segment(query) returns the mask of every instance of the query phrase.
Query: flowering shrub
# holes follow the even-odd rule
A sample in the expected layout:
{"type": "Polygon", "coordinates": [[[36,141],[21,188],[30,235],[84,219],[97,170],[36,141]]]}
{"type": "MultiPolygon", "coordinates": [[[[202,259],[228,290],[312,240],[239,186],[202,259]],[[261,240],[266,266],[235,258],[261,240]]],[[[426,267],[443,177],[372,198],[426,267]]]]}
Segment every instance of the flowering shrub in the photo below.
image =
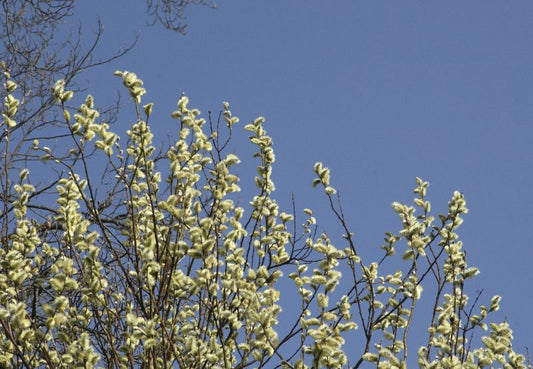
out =
{"type": "Polygon", "coordinates": [[[295,214],[281,211],[273,196],[274,184],[271,177],[275,157],[271,139],[266,133],[262,117],[245,126],[259,162],[255,179],[256,193],[245,208],[237,205],[234,195],[241,190],[235,170],[241,159],[225,150],[238,121],[225,102],[217,125],[207,124],[197,109],[190,109],[188,97],[182,96],[171,116],[178,124],[178,135],[165,152],[157,153],[149,123],[154,104],[141,105],[144,83],[132,72],[116,72],[131,96],[137,114],[124,143],[101,118],[90,95],[75,112],[67,104],[75,95],[59,80],[52,89],[67,129],[60,145],[69,149],[63,154],[34,140],[33,151],[43,163],[61,169],[53,185],[37,190],[27,167],[15,173],[9,147],[9,132],[16,127],[16,113],[22,103],[15,96],[17,86],[4,67],[6,97],[1,128],[7,133],[1,178],[4,207],[2,215],[0,259],[0,366],[18,368],[352,368],[364,367],[407,368],[409,330],[425,286],[430,286],[433,309],[426,343],[409,362],[423,368],[526,368],[525,358],[512,350],[512,332],[506,323],[487,323],[488,314],[499,309],[500,296],[494,296],[487,306],[469,302],[464,286],[479,270],[468,266],[457,230],[467,209],[462,193],[455,192],[448,204],[448,213],[433,217],[427,194],[429,183],[417,178],[413,205],[392,203],[401,223],[400,232],[387,232],[381,259],[371,262],[361,259],[330,178],[329,169],[317,162],[313,185],[322,188],[332,211],[345,232],[342,245],[333,245],[327,234],[318,234],[313,212],[306,208],[304,224],[295,224],[295,214]],[[283,305],[290,303],[298,308],[288,328],[277,325],[283,305]],[[380,266],[393,259],[399,269],[393,274],[380,273],[380,266]],[[360,340],[347,342],[346,337],[360,332],[360,340]],[[105,168],[101,183],[94,171],[105,168]],[[38,197],[45,189],[50,197],[38,197]]]}

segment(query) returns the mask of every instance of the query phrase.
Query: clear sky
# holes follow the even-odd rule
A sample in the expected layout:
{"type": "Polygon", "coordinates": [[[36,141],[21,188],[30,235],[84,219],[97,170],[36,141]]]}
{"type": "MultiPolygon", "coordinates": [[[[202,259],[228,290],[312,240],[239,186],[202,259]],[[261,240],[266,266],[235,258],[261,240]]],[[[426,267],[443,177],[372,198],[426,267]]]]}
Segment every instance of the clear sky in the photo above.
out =
{"type": "MultiPolygon", "coordinates": [[[[82,19],[87,39],[96,27],[95,17],[99,15],[106,30],[98,55],[108,55],[140,33],[138,46],[125,57],[82,76],[99,104],[110,104],[121,84],[112,74],[115,69],[135,71],[144,81],[148,92],[143,101],[155,101],[154,129],[163,136],[173,128],[169,115],[182,91],[190,97],[192,107],[218,112],[223,101],[230,101],[232,113],[240,117],[243,125],[261,114],[267,118],[266,128],[273,138],[277,159],[274,176],[279,202],[287,206],[293,192],[299,208],[314,208],[322,230],[337,231],[320,191],[311,189],[313,163],[320,160],[331,169],[333,184],[341,193],[344,209],[361,250],[378,258],[384,231],[397,231],[401,225],[389,205],[394,201],[411,201],[416,175],[432,183],[428,194],[435,211],[444,211],[454,189],[463,192],[470,210],[460,231],[470,266],[478,266],[482,272],[471,284],[470,290],[485,289],[482,299],[486,304],[495,293],[503,296],[499,320],[508,319],[515,334],[515,350],[522,352],[533,345],[530,334],[533,329],[533,267],[533,2],[529,0],[497,1],[321,1],[241,0],[219,1],[217,10],[200,7],[188,7],[189,34],[184,37],[165,30],[160,26],[145,28],[145,1],[93,0],[79,3],[76,18],[82,19]]],[[[238,141],[233,150],[245,160],[246,143],[238,141]]],[[[129,117],[124,113],[120,122],[125,130],[129,117]]]]}

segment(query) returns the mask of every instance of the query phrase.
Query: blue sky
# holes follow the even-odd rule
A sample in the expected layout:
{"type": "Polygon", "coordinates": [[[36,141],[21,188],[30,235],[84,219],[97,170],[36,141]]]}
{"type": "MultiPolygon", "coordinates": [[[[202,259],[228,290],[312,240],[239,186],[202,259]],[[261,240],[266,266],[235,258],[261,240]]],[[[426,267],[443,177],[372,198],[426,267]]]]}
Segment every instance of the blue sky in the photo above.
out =
{"type": "MultiPolygon", "coordinates": [[[[533,304],[533,207],[533,2],[524,0],[504,1],[333,1],[220,1],[216,10],[200,7],[188,7],[189,35],[180,36],[158,26],[145,28],[145,1],[95,0],[79,3],[76,18],[82,20],[87,38],[96,26],[95,16],[99,16],[106,30],[98,53],[105,56],[141,34],[137,47],[125,57],[82,76],[99,104],[111,103],[121,82],[111,74],[117,69],[135,71],[144,81],[148,92],[143,101],[154,101],[157,114],[152,123],[160,138],[173,129],[169,114],[183,91],[202,112],[219,110],[223,101],[230,101],[232,113],[240,117],[243,125],[261,114],[267,118],[266,128],[273,138],[277,159],[274,176],[279,202],[288,205],[291,194],[295,194],[298,208],[313,207],[322,229],[337,232],[321,192],[311,188],[313,163],[320,160],[330,167],[334,186],[340,191],[345,212],[362,252],[377,258],[384,231],[398,231],[400,223],[389,205],[394,201],[411,201],[416,175],[431,183],[429,194],[435,212],[444,211],[454,189],[464,192],[470,211],[460,232],[470,265],[480,267],[481,273],[471,284],[471,290],[484,288],[484,302],[496,293],[504,296],[498,319],[507,318],[514,330],[516,351],[532,345],[533,316],[529,313],[533,304]]],[[[232,149],[245,160],[247,142],[239,140],[232,149]]],[[[123,113],[119,127],[125,128],[133,117],[123,113]]]]}

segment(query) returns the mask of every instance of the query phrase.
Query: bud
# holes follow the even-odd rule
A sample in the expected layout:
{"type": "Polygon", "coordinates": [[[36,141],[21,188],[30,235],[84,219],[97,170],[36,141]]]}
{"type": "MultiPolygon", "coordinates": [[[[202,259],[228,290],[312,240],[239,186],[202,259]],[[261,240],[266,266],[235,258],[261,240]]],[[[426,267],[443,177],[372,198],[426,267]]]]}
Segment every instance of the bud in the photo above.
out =
{"type": "Polygon", "coordinates": [[[143,108],[145,113],[147,117],[151,115],[152,114],[153,104],[154,103],[150,103],[143,106],[143,108]]]}

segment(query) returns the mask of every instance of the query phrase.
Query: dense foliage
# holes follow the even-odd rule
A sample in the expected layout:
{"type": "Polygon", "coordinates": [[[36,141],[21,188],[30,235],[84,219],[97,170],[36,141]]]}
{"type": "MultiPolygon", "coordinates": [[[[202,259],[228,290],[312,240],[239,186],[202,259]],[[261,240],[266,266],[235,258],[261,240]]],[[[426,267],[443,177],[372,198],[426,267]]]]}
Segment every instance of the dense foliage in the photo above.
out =
{"type": "Polygon", "coordinates": [[[26,103],[17,97],[17,84],[3,66],[5,97],[1,126],[4,140],[0,178],[3,200],[0,257],[0,366],[19,368],[344,368],[352,367],[404,368],[417,362],[420,368],[526,368],[525,358],[512,349],[512,333],[507,323],[488,323],[488,315],[499,308],[500,296],[493,297],[486,306],[469,300],[464,285],[479,272],[468,265],[457,230],[467,209],[462,193],[454,192],[446,213],[434,218],[427,196],[428,182],[416,179],[414,206],[397,203],[391,205],[400,218],[400,232],[386,232],[382,256],[375,261],[362,260],[326,167],[317,162],[313,185],[323,189],[332,213],[344,230],[342,238],[319,233],[312,210],[304,209],[305,221],[297,223],[295,211],[282,212],[275,199],[272,172],[275,159],[271,138],[266,134],[263,117],[246,125],[258,161],[255,190],[248,204],[239,205],[235,196],[241,190],[235,170],[240,158],[226,150],[238,121],[225,102],[219,120],[201,119],[199,110],[190,108],[188,98],[182,95],[170,117],[177,123],[177,136],[162,154],[155,149],[149,123],[154,104],[142,105],[143,83],[133,72],[116,72],[129,92],[135,108],[134,122],[123,141],[101,118],[90,95],[76,109],[69,105],[74,96],[62,79],[53,85],[53,96],[66,130],[54,148],[45,147],[36,139],[29,155],[42,161],[31,173],[22,161],[13,160],[9,133],[17,127],[17,113],[26,103]],[[433,308],[427,326],[427,343],[419,348],[409,347],[410,330],[423,297],[433,308]],[[278,325],[282,308],[291,307],[283,319],[291,324],[278,325]],[[380,272],[392,265],[398,270],[391,274],[380,272]],[[59,177],[42,178],[44,170],[59,177]]]}

